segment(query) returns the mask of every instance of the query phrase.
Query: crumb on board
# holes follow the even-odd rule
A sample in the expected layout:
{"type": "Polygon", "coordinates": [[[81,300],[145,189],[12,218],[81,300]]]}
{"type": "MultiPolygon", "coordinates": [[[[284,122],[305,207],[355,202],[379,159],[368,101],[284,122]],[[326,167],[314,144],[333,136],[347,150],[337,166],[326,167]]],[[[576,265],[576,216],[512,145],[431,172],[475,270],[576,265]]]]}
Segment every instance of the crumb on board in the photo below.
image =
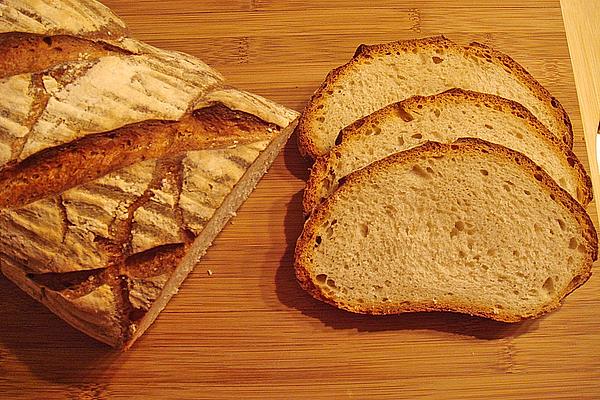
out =
{"type": "Polygon", "coordinates": [[[213,274],[212,270],[208,269],[207,272],[208,276],[212,276],[213,274]]]}

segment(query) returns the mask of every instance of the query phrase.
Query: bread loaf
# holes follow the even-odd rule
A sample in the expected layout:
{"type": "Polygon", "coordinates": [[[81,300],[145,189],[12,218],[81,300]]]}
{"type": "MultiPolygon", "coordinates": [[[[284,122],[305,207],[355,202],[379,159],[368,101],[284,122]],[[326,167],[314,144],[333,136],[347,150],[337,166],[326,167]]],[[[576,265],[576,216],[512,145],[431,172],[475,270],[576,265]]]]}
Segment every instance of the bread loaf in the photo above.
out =
{"type": "Polygon", "coordinates": [[[295,112],[263,98],[228,86],[219,73],[194,57],[182,53],[160,50],[127,36],[126,25],[100,3],[90,0],[76,2],[57,0],[48,3],[9,0],[0,5],[0,90],[0,185],[5,189],[0,196],[0,269],[11,280],[66,321],[96,339],[116,347],[130,346],[150,325],[238,207],[246,199],[287,140],[294,127],[295,112]]]}
{"type": "Polygon", "coordinates": [[[598,243],[595,228],[582,206],[560,187],[539,167],[521,153],[476,138],[464,138],[450,144],[432,142],[389,156],[349,175],[335,192],[317,207],[306,223],[296,248],[295,259],[296,274],[303,288],[316,298],[352,312],[375,314],[446,310],[487,317],[501,321],[514,322],[538,316],[559,306],[564,297],[585,282],[590,276],[592,263],[597,259],[598,243]]]}
{"type": "Polygon", "coordinates": [[[473,43],[464,48],[441,36],[422,39],[395,42],[371,46],[361,45],[348,63],[331,71],[306,106],[297,128],[301,152],[313,158],[326,154],[333,146],[340,130],[355,121],[387,105],[417,95],[433,95],[452,88],[459,88],[493,94],[518,102],[529,110],[558,138],[571,148],[573,139],[572,127],[569,118],[561,104],[522,67],[508,56],[479,43],[473,43]]]}
{"type": "Polygon", "coordinates": [[[443,93],[426,97],[416,96],[388,106],[359,120],[342,130],[338,138],[339,142],[329,153],[317,159],[311,170],[311,174],[304,192],[303,206],[306,215],[337,188],[338,182],[350,173],[390,154],[411,148],[430,140],[447,143],[462,137],[474,137],[502,145],[525,154],[548,173],[563,188],[585,206],[592,200],[591,181],[583,166],[571,149],[560,140],[553,136],[529,111],[519,104],[493,95],[456,89],[452,89],[443,93]]]}

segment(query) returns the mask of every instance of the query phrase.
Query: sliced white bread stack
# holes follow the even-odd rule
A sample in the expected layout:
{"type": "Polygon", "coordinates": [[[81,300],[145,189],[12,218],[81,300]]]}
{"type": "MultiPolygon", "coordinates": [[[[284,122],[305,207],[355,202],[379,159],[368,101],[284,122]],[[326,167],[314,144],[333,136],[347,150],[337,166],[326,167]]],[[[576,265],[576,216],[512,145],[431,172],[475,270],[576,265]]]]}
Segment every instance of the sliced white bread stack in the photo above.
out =
{"type": "Polygon", "coordinates": [[[597,257],[597,234],[584,208],[592,199],[590,178],[571,149],[572,137],[570,121],[559,102],[508,56],[477,44],[463,48],[441,37],[358,48],[351,62],[331,72],[306,107],[298,128],[300,151],[317,158],[305,190],[303,206],[308,219],[296,248],[295,267],[300,284],[314,297],[353,312],[384,314],[417,311],[447,310],[472,314],[508,322],[538,316],[557,307],[566,295],[589,279],[592,263],[597,257]]]}
{"type": "Polygon", "coordinates": [[[518,103],[492,95],[458,89],[453,89],[439,94],[425,97],[417,96],[385,107],[343,129],[338,138],[339,142],[330,152],[316,160],[304,193],[303,208],[307,215],[338,187],[338,181],[350,173],[390,154],[412,148],[429,141],[449,143],[461,137],[474,137],[502,145],[525,154],[546,171],[563,188],[584,205],[588,204],[592,197],[591,181],[583,166],[569,147],[557,138],[526,109],[518,103]]]}
{"type": "Polygon", "coordinates": [[[296,248],[296,274],[303,288],[317,298],[349,311],[374,314],[385,314],[415,311],[450,310],[511,322],[538,316],[557,307],[565,296],[586,281],[590,275],[592,262],[597,259],[597,234],[583,207],[528,158],[505,147],[468,137],[451,144],[427,143],[419,147],[390,156],[348,176],[340,188],[318,207],[306,224],[296,248]]]}
{"type": "Polygon", "coordinates": [[[323,83],[313,95],[301,118],[297,129],[301,152],[313,158],[326,154],[333,146],[341,129],[359,119],[389,104],[417,95],[430,95],[454,88],[460,88],[493,94],[518,102],[527,108],[556,136],[572,147],[573,134],[569,117],[560,103],[521,66],[510,57],[479,43],[473,43],[463,48],[443,36],[414,40],[402,41],[370,46],[361,45],[348,63],[330,72],[323,83]]]}

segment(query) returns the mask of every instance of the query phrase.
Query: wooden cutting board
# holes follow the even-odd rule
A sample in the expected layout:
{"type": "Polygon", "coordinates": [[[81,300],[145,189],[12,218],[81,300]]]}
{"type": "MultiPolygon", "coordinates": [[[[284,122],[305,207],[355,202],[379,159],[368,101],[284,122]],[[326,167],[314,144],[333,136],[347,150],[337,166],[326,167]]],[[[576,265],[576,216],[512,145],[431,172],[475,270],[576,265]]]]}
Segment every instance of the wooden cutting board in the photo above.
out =
{"type": "MultiPolygon", "coordinates": [[[[512,325],[446,313],[375,317],[353,315],[317,302],[302,291],[293,277],[292,252],[303,223],[300,200],[309,165],[300,158],[293,139],[230,225],[224,231],[151,329],[128,353],[117,353],[72,329],[0,277],[0,399],[248,398],[315,399],[427,398],[488,399],[600,398],[600,274],[594,275],[586,285],[570,296],[560,310],[535,321],[512,325]]],[[[572,118],[576,137],[575,152],[588,164],[577,98],[559,1],[533,0],[480,1],[412,0],[401,1],[215,0],[105,0],[131,27],[132,34],[157,46],[192,53],[220,70],[235,86],[260,93],[299,111],[329,70],[347,61],[359,44],[444,34],[462,44],[476,39],[504,51],[521,63],[562,102],[572,118]]],[[[588,208],[596,221],[595,206],[588,208]]]]}

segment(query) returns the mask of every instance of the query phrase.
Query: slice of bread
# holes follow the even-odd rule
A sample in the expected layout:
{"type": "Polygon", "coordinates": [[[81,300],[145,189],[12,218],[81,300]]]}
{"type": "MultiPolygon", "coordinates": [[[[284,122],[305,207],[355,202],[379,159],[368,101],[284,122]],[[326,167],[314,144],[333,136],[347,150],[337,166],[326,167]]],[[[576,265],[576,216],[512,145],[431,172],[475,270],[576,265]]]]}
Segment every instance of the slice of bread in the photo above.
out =
{"type": "Polygon", "coordinates": [[[388,155],[414,147],[430,140],[447,143],[462,137],[474,137],[505,146],[523,153],[540,166],[563,188],[585,206],[593,199],[591,181],[580,161],[568,146],[554,136],[526,109],[518,103],[493,95],[456,89],[452,89],[443,93],[427,97],[416,96],[401,102],[392,104],[346,127],[338,138],[341,142],[327,154],[317,159],[311,170],[311,174],[304,193],[303,207],[306,215],[337,188],[339,180],[352,172],[388,155]]]}
{"type": "Polygon", "coordinates": [[[564,297],[590,278],[592,262],[597,259],[598,244],[596,231],[584,208],[527,157],[510,149],[478,139],[464,138],[450,144],[431,142],[410,150],[392,155],[350,175],[335,193],[317,208],[306,224],[297,244],[295,256],[296,275],[302,287],[316,298],[352,312],[374,314],[389,314],[416,311],[454,311],[510,322],[538,316],[559,306],[564,297]]]}
{"type": "Polygon", "coordinates": [[[528,109],[556,136],[572,147],[573,134],[569,118],[561,104],[520,65],[508,56],[476,42],[462,48],[443,36],[415,40],[401,41],[371,46],[361,45],[348,63],[332,71],[314,94],[305,109],[298,128],[300,152],[315,158],[328,152],[333,145],[340,130],[354,121],[387,105],[415,95],[432,95],[455,87],[498,95],[520,103],[528,109]]]}

